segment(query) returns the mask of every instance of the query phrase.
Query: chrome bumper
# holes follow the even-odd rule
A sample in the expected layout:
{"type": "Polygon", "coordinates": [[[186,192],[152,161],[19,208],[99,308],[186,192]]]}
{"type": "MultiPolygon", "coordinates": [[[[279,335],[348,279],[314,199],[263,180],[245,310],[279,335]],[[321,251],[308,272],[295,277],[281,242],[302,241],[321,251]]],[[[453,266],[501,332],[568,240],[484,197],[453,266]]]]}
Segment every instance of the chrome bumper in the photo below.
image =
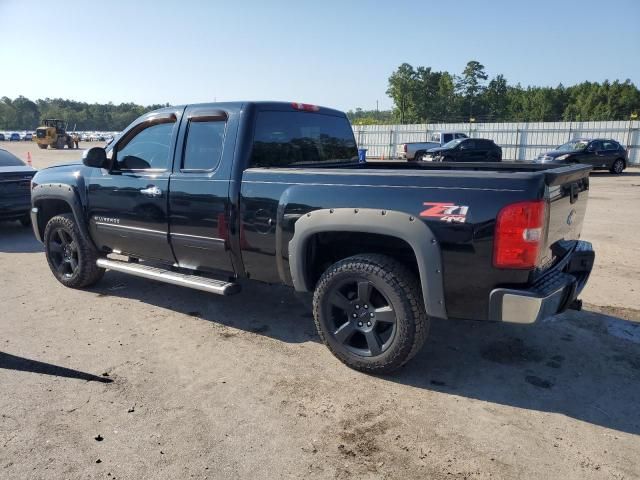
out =
{"type": "Polygon", "coordinates": [[[592,245],[588,242],[578,241],[572,251],[566,255],[551,271],[547,273],[528,289],[495,288],[490,294],[489,313],[489,320],[517,323],[529,324],[564,311],[576,300],[586,284],[592,269],[595,255],[592,245]]]}

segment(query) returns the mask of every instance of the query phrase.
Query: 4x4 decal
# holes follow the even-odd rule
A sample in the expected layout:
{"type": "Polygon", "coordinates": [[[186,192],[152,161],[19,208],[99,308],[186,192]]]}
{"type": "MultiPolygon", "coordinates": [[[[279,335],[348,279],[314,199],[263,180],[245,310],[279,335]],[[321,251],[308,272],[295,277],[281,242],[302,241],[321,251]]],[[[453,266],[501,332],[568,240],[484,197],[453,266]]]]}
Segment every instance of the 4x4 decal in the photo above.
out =
{"type": "Polygon", "coordinates": [[[420,217],[429,218],[436,218],[445,222],[465,223],[469,208],[468,206],[456,205],[452,203],[442,202],[424,202],[423,206],[430,207],[420,213],[420,217]]]}

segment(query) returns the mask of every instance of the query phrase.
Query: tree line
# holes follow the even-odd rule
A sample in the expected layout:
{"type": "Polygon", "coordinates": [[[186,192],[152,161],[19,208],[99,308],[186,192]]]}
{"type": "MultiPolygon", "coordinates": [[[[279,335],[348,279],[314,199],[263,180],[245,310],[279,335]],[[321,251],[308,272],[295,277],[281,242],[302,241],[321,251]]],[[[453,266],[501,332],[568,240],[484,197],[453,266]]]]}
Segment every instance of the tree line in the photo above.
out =
{"type": "Polygon", "coordinates": [[[613,120],[627,120],[640,112],[640,90],[628,79],[624,81],[584,82],[571,86],[543,87],[511,85],[503,75],[499,74],[490,79],[483,64],[473,60],[468,62],[460,75],[421,66],[415,68],[406,62],[401,65],[389,76],[387,94],[394,101],[394,107],[391,111],[362,110],[348,111],[349,119],[355,124],[469,122],[568,121],[613,120]]]}
{"type": "Polygon", "coordinates": [[[104,104],[80,102],[71,100],[46,98],[33,101],[23,96],[19,96],[13,100],[5,96],[0,99],[0,130],[35,130],[43,118],[56,118],[65,121],[68,129],[82,131],[119,131],[123,129],[139,116],[149,111],[170,105],[154,105],[144,106],[131,103],[123,103],[116,105],[112,103],[104,104]]]}

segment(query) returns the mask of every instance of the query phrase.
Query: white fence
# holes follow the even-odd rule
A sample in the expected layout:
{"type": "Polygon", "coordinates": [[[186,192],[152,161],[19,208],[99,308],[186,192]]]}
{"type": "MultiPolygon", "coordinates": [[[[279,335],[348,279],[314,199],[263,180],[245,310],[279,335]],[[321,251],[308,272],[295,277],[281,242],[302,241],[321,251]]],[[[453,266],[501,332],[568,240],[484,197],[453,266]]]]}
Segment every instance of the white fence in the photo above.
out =
{"type": "Polygon", "coordinates": [[[373,158],[395,158],[397,145],[403,143],[428,141],[431,133],[439,131],[461,131],[474,138],[485,138],[493,140],[503,148],[503,159],[522,161],[534,159],[538,154],[553,148],[574,138],[587,137],[608,138],[616,140],[626,146],[629,152],[629,162],[640,165],[640,121],[630,121],[564,122],[481,123],[433,124],[392,125],[352,125],[359,147],[368,149],[367,156],[373,158]]]}

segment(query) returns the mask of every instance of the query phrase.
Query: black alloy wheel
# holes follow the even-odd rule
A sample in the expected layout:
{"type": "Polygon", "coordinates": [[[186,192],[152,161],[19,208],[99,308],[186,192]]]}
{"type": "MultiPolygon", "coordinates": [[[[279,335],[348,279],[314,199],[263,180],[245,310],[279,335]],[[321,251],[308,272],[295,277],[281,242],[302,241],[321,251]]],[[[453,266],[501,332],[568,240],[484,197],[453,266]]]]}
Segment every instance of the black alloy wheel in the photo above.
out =
{"type": "Polygon", "coordinates": [[[72,237],[70,232],[67,231],[65,227],[60,226],[51,232],[48,239],[47,247],[52,265],[56,272],[62,277],[67,279],[72,278],[78,269],[78,246],[72,237]]]}
{"type": "Polygon", "coordinates": [[[317,283],[313,300],[314,318],[319,335],[331,352],[340,360],[351,368],[370,373],[386,373],[401,367],[417,353],[426,339],[429,323],[420,291],[420,284],[415,275],[406,266],[395,259],[382,254],[359,254],[336,262],[325,271],[317,283]]]}
{"type": "Polygon", "coordinates": [[[345,349],[357,355],[370,357],[379,355],[387,350],[393,341],[396,330],[396,314],[390,302],[381,291],[376,288],[367,279],[349,279],[334,287],[328,299],[330,307],[329,319],[330,333],[335,340],[343,345],[345,349]]]}

